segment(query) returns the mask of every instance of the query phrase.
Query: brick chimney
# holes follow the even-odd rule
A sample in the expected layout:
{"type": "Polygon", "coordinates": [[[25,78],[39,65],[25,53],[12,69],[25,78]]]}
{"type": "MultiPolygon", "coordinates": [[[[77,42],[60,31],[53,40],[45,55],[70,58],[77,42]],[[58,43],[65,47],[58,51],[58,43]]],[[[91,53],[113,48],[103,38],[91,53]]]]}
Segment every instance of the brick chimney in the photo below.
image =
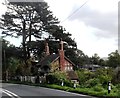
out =
{"type": "Polygon", "coordinates": [[[50,55],[49,51],[48,40],[47,38],[45,41],[45,56],[46,56],[50,55]]]}
{"type": "Polygon", "coordinates": [[[60,48],[59,52],[60,60],[60,70],[63,71],[64,71],[64,61],[65,63],[64,58],[64,53],[63,46],[63,42],[61,38],[60,40],[60,48]]]}

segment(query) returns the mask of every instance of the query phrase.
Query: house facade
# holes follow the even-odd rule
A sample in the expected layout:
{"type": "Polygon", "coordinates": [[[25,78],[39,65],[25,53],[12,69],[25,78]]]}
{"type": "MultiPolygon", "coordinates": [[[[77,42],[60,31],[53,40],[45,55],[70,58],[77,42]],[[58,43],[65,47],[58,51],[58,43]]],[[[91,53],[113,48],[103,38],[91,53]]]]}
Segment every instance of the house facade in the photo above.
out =
{"type": "Polygon", "coordinates": [[[73,68],[75,65],[72,61],[68,59],[65,55],[63,47],[63,42],[64,41],[60,40],[60,49],[58,49],[58,54],[50,54],[49,49],[49,47],[47,42],[46,40],[45,47],[45,58],[38,63],[37,66],[39,67],[40,71],[46,72],[46,73],[58,71],[62,71],[68,73],[69,79],[74,80],[78,79],[76,74],[73,69],[73,68]],[[72,73],[71,75],[69,74],[72,73]]]}

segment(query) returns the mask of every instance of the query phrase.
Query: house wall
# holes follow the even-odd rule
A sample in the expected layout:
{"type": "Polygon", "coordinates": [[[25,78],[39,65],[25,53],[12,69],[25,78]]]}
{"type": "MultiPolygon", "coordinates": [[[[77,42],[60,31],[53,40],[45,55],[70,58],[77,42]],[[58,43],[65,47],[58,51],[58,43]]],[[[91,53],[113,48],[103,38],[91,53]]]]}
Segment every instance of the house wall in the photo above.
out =
{"type": "Polygon", "coordinates": [[[60,60],[57,60],[51,63],[51,72],[53,72],[57,70],[59,70],[59,64],[60,66],[59,61],[60,60]]]}
{"type": "Polygon", "coordinates": [[[70,62],[69,63],[66,59],[64,63],[65,65],[64,71],[65,69],[65,71],[69,71],[73,70],[73,66],[70,62]]]}
{"type": "MultiPolygon", "coordinates": [[[[53,72],[57,70],[60,70],[60,64],[59,59],[51,63],[51,72],[53,72]]],[[[66,60],[64,60],[64,69],[63,67],[62,71],[69,71],[73,70],[73,65],[69,62],[66,60]]]]}

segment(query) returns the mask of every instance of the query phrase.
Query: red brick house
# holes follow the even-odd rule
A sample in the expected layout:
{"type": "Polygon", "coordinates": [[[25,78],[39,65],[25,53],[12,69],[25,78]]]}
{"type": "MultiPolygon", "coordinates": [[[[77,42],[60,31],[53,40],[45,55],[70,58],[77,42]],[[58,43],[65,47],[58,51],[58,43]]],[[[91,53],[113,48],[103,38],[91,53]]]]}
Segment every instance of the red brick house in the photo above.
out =
{"type": "Polygon", "coordinates": [[[49,72],[62,71],[67,72],[70,80],[78,80],[78,78],[73,69],[73,66],[74,68],[75,64],[65,56],[63,48],[63,42],[61,39],[60,44],[60,49],[58,50],[58,54],[51,54],[50,56],[49,47],[47,42],[46,40],[45,47],[45,55],[46,55],[44,59],[40,61],[37,65],[40,69],[41,71],[45,72],[49,72]]]}

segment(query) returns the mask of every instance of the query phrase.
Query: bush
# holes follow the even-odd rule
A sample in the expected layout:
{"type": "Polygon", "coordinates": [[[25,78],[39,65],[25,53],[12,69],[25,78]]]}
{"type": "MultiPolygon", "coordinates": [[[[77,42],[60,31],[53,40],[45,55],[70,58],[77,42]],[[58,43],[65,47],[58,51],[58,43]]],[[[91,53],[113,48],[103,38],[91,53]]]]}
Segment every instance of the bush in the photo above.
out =
{"type": "Polygon", "coordinates": [[[113,69],[109,69],[111,68],[107,69],[101,68],[102,69],[98,69],[95,73],[96,74],[96,78],[98,78],[102,84],[104,84],[109,83],[107,82],[112,80],[113,73],[113,69]]]}
{"type": "Polygon", "coordinates": [[[67,80],[64,80],[64,82],[65,86],[72,87],[73,87],[74,84],[69,80],[65,79],[67,80]]]}
{"type": "Polygon", "coordinates": [[[117,83],[116,88],[120,89],[120,84],[118,84],[117,83]]]}
{"type": "Polygon", "coordinates": [[[54,75],[47,75],[46,78],[47,82],[49,82],[51,84],[55,83],[59,83],[57,79],[54,75]]]}
{"type": "Polygon", "coordinates": [[[100,83],[99,79],[95,78],[91,79],[87,81],[86,82],[86,87],[92,88],[91,87],[95,86],[100,83]]]}
{"type": "Polygon", "coordinates": [[[87,70],[82,70],[84,69],[80,70],[77,70],[76,72],[78,76],[80,83],[79,81],[80,85],[87,85],[85,83],[86,81],[95,77],[95,74],[94,73],[87,70]]]}
{"type": "Polygon", "coordinates": [[[120,84],[117,84],[116,89],[117,87],[117,91],[119,98],[120,98],[120,84]]]}
{"type": "Polygon", "coordinates": [[[104,91],[104,89],[101,85],[97,85],[93,87],[93,90],[99,92],[104,91]]]}
{"type": "Polygon", "coordinates": [[[62,81],[65,83],[63,84],[70,87],[74,86],[73,85],[71,81],[67,79],[67,75],[65,73],[61,72],[57,72],[49,74],[46,78],[47,82],[48,80],[50,84],[54,84],[61,85],[62,81]]]}

